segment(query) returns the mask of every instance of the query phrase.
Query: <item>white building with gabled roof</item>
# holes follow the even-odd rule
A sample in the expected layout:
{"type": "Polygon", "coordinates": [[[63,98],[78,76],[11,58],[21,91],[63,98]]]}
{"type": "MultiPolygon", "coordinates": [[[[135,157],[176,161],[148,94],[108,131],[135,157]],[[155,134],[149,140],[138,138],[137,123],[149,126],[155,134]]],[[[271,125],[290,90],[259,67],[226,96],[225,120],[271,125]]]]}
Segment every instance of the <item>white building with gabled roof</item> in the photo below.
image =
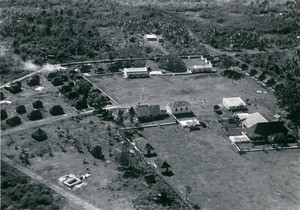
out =
{"type": "Polygon", "coordinates": [[[185,101],[174,101],[176,102],[169,103],[166,107],[168,113],[173,114],[188,113],[192,112],[191,105],[191,104],[185,101]]]}

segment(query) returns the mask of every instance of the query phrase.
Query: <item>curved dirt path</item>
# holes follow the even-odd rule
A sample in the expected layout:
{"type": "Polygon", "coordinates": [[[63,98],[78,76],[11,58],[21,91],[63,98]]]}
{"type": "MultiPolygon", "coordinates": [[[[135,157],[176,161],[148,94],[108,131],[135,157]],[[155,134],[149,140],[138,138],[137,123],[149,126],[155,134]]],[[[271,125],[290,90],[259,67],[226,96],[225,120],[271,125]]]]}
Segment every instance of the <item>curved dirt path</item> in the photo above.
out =
{"type": "Polygon", "coordinates": [[[34,180],[35,180],[45,185],[56,192],[57,193],[68,199],[71,202],[77,205],[82,209],[91,210],[99,210],[101,209],[97,207],[90,203],[75,195],[69,191],[45,179],[37,174],[22,166],[15,163],[9,159],[5,157],[1,157],[2,160],[9,165],[25,174],[34,180]]]}

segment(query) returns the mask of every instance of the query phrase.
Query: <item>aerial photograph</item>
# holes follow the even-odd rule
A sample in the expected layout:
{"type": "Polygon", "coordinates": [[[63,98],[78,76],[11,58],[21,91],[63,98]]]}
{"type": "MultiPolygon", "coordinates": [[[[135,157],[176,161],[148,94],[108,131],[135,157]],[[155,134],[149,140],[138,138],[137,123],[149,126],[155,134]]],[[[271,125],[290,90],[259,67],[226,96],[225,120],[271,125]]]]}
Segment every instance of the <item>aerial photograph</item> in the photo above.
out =
{"type": "Polygon", "coordinates": [[[1,181],[1,209],[8,210],[300,210],[300,0],[0,0],[0,31],[1,181]]]}

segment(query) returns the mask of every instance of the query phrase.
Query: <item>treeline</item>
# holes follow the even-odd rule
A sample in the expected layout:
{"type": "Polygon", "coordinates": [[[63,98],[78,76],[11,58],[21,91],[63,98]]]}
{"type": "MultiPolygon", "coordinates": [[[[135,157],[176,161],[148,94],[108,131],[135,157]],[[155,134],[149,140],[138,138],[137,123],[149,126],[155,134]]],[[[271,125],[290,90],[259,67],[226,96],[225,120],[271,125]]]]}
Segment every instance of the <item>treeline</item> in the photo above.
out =
{"type": "Polygon", "coordinates": [[[62,203],[59,196],[54,194],[54,192],[48,188],[40,184],[38,184],[32,181],[26,176],[2,161],[1,162],[1,209],[34,209],[48,209],[55,210],[62,209],[61,207],[62,203]]]}

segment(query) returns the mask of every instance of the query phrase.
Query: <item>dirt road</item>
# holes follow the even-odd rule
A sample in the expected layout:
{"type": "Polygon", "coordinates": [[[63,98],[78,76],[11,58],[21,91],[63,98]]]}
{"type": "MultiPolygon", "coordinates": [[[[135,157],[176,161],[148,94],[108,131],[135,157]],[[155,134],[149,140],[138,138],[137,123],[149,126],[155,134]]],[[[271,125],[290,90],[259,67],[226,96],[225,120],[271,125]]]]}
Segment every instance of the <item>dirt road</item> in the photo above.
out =
{"type": "Polygon", "coordinates": [[[57,193],[68,199],[71,202],[77,205],[82,209],[91,210],[99,210],[101,209],[97,207],[75,195],[71,192],[69,190],[65,189],[62,187],[50,182],[37,174],[22,166],[12,162],[11,160],[5,157],[2,157],[2,160],[6,163],[18,170],[22,172],[34,180],[35,180],[45,185],[56,192],[57,193]]]}

